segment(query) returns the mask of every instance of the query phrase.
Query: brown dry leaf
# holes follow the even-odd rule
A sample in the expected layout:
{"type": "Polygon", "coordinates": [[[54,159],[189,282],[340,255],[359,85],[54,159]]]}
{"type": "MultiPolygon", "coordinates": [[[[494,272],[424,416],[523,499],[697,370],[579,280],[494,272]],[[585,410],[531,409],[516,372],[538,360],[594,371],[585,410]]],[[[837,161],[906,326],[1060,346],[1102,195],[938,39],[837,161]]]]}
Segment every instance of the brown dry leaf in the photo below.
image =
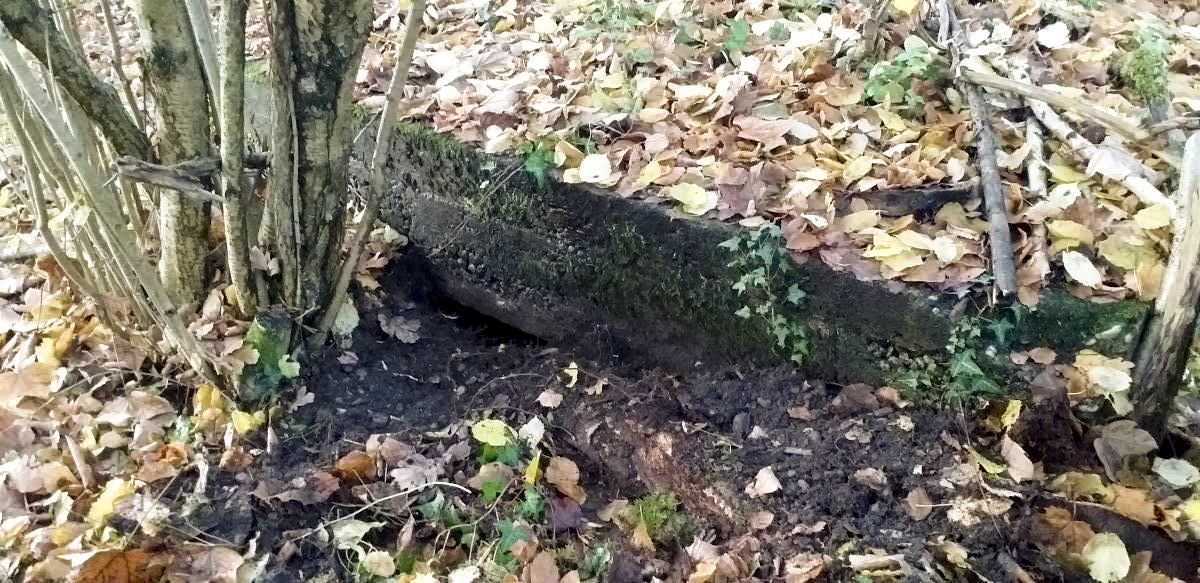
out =
{"type": "Polygon", "coordinates": [[[918,487],[909,492],[904,501],[903,506],[906,512],[913,520],[918,521],[925,519],[932,513],[933,505],[931,500],[923,487],[918,487]]]}
{"type": "Polygon", "coordinates": [[[781,484],[770,466],[761,469],[756,475],[754,481],[747,485],[744,492],[752,498],[760,497],[777,491],[781,488],[781,484]]]}
{"type": "Polygon", "coordinates": [[[559,456],[555,456],[550,459],[545,471],[545,479],[561,493],[569,497],[581,506],[586,499],[586,493],[579,484],[580,474],[578,467],[574,462],[567,458],[559,456]]]}
{"type": "Polygon", "coordinates": [[[1113,484],[1109,487],[1113,490],[1114,498],[1110,505],[1113,510],[1146,526],[1154,525],[1157,521],[1155,510],[1155,504],[1149,497],[1149,493],[1143,490],[1128,487],[1118,484],[1113,484]]]}
{"type": "Polygon", "coordinates": [[[1018,483],[1024,481],[1029,480],[1034,478],[1037,472],[1035,466],[1021,446],[1005,434],[1002,440],[1001,447],[1001,454],[1008,466],[1008,474],[1018,483]]]}
{"type": "Polygon", "coordinates": [[[559,583],[559,572],[552,554],[547,551],[542,551],[536,555],[526,568],[523,579],[529,583],[559,583]]]}
{"type": "Polygon", "coordinates": [[[25,365],[14,372],[0,373],[0,403],[13,403],[24,397],[31,397],[45,399],[51,395],[51,387],[56,367],[45,363],[36,362],[25,365]]]}
{"type": "Polygon", "coordinates": [[[826,567],[831,563],[831,559],[823,554],[807,552],[798,554],[788,559],[785,564],[785,583],[807,583],[818,580],[826,567]]]}
{"type": "Polygon", "coordinates": [[[631,535],[631,544],[636,548],[647,551],[654,551],[654,544],[648,532],[648,528],[644,520],[640,520],[631,535]]]}
{"type": "Polygon", "coordinates": [[[74,578],[72,583],[150,583],[159,579],[165,570],[165,566],[157,561],[155,555],[139,548],[127,551],[107,550],[98,552],[85,561],[74,578]]]}
{"type": "Polygon", "coordinates": [[[1034,543],[1055,549],[1058,553],[1067,555],[1078,554],[1082,552],[1087,543],[1095,534],[1090,525],[1086,522],[1073,520],[1070,510],[1055,506],[1046,509],[1040,514],[1034,516],[1031,522],[1030,533],[1034,543]]]}
{"type": "Polygon", "coordinates": [[[336,462],[334,474],[339,477],[342,481],[354,483],[373,481],[377,474],[376,461],[372,456],[362,451],[355,450],[348,453],[336,462]]]}
{"type": "Polygon", "coordinates": [[[749,527],[753,530],[763,530],[770,526],[773,523],[775,516],[773,512],[763,510],[752,514],[749,519],[749,527]]]}
{"type": "Polygon", "coordinates": [[[207,583],[237,583],[237,571],[244,561],[239,553],[229,547],[199,545],[190,545],[177,553],[168,575],[170,581],[203,581],[207,583]]]}

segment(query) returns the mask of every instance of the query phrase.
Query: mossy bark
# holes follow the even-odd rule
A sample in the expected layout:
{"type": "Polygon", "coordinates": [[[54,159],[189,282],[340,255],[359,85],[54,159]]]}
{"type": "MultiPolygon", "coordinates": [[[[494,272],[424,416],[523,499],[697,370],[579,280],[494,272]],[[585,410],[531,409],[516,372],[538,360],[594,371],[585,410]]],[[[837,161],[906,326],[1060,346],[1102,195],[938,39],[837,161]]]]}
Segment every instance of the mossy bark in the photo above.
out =
{"type": "Polygon", "coordinates": [[[371,25],[372,5],[369,0],[350,0],[338,3],[315,3],[280,0],[273,3],[268,24],[273,48],[271,66],[275,119],[273,127],[269,219],[271,223],[266,239],[273,241],[280,258],[285,302],[304,311],[323,309],[332,276],[339,265],[347,191],[347,170],[351,141],[352,116],[348,108],[356,71],[371,25]]]}
{"type": "MultiPolygon", "coordinates": [[[[424,254],[444,291],[461,303],[534,334],[594,356],[617,354],[630,364],[690,368],[695,362],[788,361],[769,331],[758,322],[734,315],[748,300],[731,287],[743,275],[721,243],[745,229],[677,214],[659,205],[623,199],[586,186],[550,182],[542,189],[517,159],[489,156],[418,124],[399,126],[389,172],[394,182],[381,207],[381,219],[410,236],[424,254]]],[[[793,264],[788,278],[774,282],[773,297],[782,298],[793,283],[807,294],[799,306],[781,302],[773,309],[806,327],[810,352],[802,368],[825,379],[882,383],[894,378],[906,364],[945,369],[953,356],[948,350],[959,297],[910,288],[901,290],[884,282],[860,282],[813,259],[793,264]]],[[[988,321],[1010,318],[1014,327],[1002,342],[988,336],[974,346],[986,371],[1002,383],[1012,371],[1007,352],[1030,346],[1049,346],[1065,354],[1087,347],[1111,356],[1131,356],[1147,311],[1144,302],[1097,304],[1076,299],[1061,289],[1050,287],[1037,311],[1015,317],[1006,309],[974,315],[988,321]]]]}

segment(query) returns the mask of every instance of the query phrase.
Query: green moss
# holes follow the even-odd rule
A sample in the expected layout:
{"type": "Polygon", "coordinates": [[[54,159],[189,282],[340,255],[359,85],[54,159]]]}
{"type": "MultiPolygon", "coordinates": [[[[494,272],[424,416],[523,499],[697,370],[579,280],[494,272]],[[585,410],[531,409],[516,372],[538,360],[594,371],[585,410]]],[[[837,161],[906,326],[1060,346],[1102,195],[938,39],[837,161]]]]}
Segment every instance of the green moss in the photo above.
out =
{"type": "Polygon", "coordinates": [[[1014,333],[1017,345],[1029,347],[1044,346],[1053,348],[1062,353],[1073,353],[1086,347],[1111,357],[1131,358],[1151,308],[1148,303],[1130,300],[1105,304],[1099,304],[1075,298],[1063,289],[1051,287],[1044,291],[1036,311],[1019,313],[1014,333]]]}
{"type": "Polygon", "coordinates": [[[668,492],[657,492],[635,500],[631,504],[629,519],[634,523],[625,526],[635,529],[640,523],[645,525],[647,533],[654,542],[660,545],[670,545],[674,544],[685,545],[690,543],[698,529],[697,521],[681,511],[679,499],[673,494],[668,492]]]}
{"type": "Polygon", "coordinates": [[[466,146],[449,134],[435,132],[423,125],[410,123],[401,123],[396,126],[395,138],[407,144],[414,156],[436,161],[449,166],[425,174],[439,182],[428,187],[439,194],[452,196],[467,207],[475,218],[499,221],[518,226],[531,226],[535,224],[536,210],[542,202],[537,189],[528,187],[534,178],[526,171],[500,168],[493,159],[481,159],[470,146],[466,146]]]}
{"type": "Polygon", "coordinates": [[[1172,54],[1172,48],[1162,32],[1154,28],[1141,28],[1132,36],[1132,51],[1124,55],[1117,63],[1116,70],[1123,80],[1128,84],[1147,102],[1164,101],[1167,97],[1166,59],[1172,54]]]}

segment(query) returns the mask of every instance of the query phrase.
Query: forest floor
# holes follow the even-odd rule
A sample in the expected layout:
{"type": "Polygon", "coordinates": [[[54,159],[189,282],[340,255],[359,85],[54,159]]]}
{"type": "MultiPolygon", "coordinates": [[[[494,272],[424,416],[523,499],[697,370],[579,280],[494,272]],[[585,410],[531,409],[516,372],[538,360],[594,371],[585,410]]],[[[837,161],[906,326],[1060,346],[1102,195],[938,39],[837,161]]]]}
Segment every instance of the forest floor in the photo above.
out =
{"type": "MultiPolygon", "coordinates": [[[[411,250],[376,275],[383,287],[359,299],[365,323],[335,347],[301,360],[300,373],[272,410],[269,428],[206,392],[165,379],[120,372],[121,353],[81,332],[65,378],[38,380],[29,368],[4,374],[0,441],[15,454],[4,463],[5,572],[15,580],[170,581],[522,581],[528,583],[674,581],[1091,581],[1195,581],[1200,551],[1188,542],[1187,504],[1150,473],[1133,428],[1099,428],[1084,436],[1073,427],[1063,384],[1047,381],[1017,414],[1013,403],[907,404],[891,387],[840,386],[802,377],[792,369],[698,368],[684,372],[624,369],[619,362],[588,362],[438,298],[411,250]],[[1099,437],[1122,452],[1111,483],[1091,441],[1099,437]]],[[[36,272],[12,266],[6,282],[23,281],[24,313],[52,310],[78,317],[36,272]]]]}
{"type": "MultiPolygon", "coordinates": [[[[1195,398],[1181,400],[1184,433],[1159,451],[1144,432],[1123,421],[1085,428],[1072,416],[1067,384],[1127,379],[1129,363],[1096,355],[1070,366],[1043,350],[1019,355],[1047,367],[1031,387],[1013,387],[1013,400],[909,403],[891,387],[831,384],[784,369],[632,370],[618,362],[588,362],[439,299],[411,249],[355,285],[362,324],[334,348],[274,367],[296,377],[270,406],[257,410],[190,378],[179,361],[148,362],[151,346],[131,346],[103,329],[95,307],[77,303],[52,261],[0,266],[0,454],[0,577],[21,581],[355,581],[540,583],[786,581],[1198,581],[1200,504],[1195,398]]],[[[523,155],[528,169],[752,227],[770,219],[783,225],[787,246],[865,279],[892,279],[954,293],[990,286],[978,195],[925,208],[892,207],[877,193],[932,184],[968,184],[978,176],[963,90],[946,75],[960,66],[1017,75],[1028,66],[1034,83],[1137,121],[1144,110],[1126,55],[1158,58],[1179,115],[1200,110],[1197,83],[1200,12],[1182,2],[1012,2],[963,5],[969,48],[957,64],[925,31],[936,20],[925,3],[892,1],[886,19],[859,3],[755,2],[660,2],[433,2],[404,112],[491,152],[523,155]]],[[[1031,114],[1020,100],[992,95],[1022,303],[1036,305],[1040,289],[1054,278],[1081,298],[1154,300],[1171,243],[1170,204],[1127,185],[1131,175],[1169,191],[1172,153],[1165,143],[1135,141],[1077,111],[1064,112],[1080,132],[1049,136],[1044,152],[1027,147],[1031,114]],[[1029,168],[1043,169],[1044,185],[1025,184],[1029,168]],[[1079,136],[1104,147],[1076,151],[1079,136]]],[[[355,96],[377,106],[403,19],[393,2],[381,1],[355,96]]],[[[231,359],[258,358],[219,287],[191,322],[193,333],[231,359]]],[[[110,73],[106,35],[95,18],[83,20],[82,39],[99,72],[110,73]]],[[[133,23],[120,5],[116,12],[135,91],[140,92],[133,23]]],[[[29,231],[29,212],[6,204],[1,217],[14,233],[29,231]]],[[[249,49],[261,57],[266,33],[257,19],[249,49]]]]}

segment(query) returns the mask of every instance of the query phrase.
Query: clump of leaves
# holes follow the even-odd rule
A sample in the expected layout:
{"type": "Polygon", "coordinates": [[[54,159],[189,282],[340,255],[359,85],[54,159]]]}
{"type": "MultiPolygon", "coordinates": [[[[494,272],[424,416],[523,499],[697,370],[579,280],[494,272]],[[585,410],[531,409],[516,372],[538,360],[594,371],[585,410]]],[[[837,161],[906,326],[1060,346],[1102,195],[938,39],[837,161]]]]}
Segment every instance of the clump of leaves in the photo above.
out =
{"type": "Polygon", "coordinates": [[[886,103],[902,105],[902,109],[909,112],[919,112],[924,104],[924,100],[914,87],[914,80],[919,79],[935,82],[942,82],[946,77],[946,68],[944,60],[931,51],[926,43],[917,36],[909,36],[905,41],[903,50],[891,59],[877,63],[871,68],[864,89],[864,95],[876,103],[886,103]]]}
{"type": "Polygon", "coordinates": [[[796,307],[802,303],[807,294],[794,282],[782,293],[778,291],[782,286],[782,280],[792,273],[786,250],[780,243],[782,233],[780,227],[773,223],[767,223],[755,230],[742,232],[718,245],[734,254],[736,258],[727,265],[741,270],[742,274],[732,287],[748,301],[734,314],[745,319],[757,318],[762,321],[765,330],[775,341],[775,346],[798,365],[803,365],[810,352],[807,326],[783,314],[784,302],[796,307]]]}
{"type": "Polygon", "coordinates": [[[243,369],[239,397],[243,402],[258,403],[273,398],[279,394],[284,379],[295,378],[299,373],[299,365],[287,352],[290,336],[291,321],[287,314],[279,310],[269,309],[259,313],[246,332],[244,339],[245,344],[255,349],[258,353],[258,362],[243,369]]]}
{"type": "Polygon", "coordinates": [[[624,42],[633,37],[636,31],[653,22],[656,3],[636,0],[602,0],[591,4],[591,10],[585,18],[583,24],[576,33],[581,38],[590,38],[605,33],[618,42],[624,42]]]}
{"type": "Polygon", "coordinates": [[[1133,50],[1119,59],[1116,69],[1119,76],[1140,96],[1148,102],[1160,101],[1167,98],[1167,89],[1166,61],[1172,52],[1171,45],[1160,30],[1151,27],[1139,29],[1132,37],[1133,50]]]}
{"type": "MultiPolygon", "coordinates": [[[[947,348],[951,356],[949,367],[950,382],[946,388],[946,397],[961,401],[976,396],[996,396],[1002,393],[1001,387],[977,365],[977,353],[983,333],[984,321],[977,317],[966,317],[959,320],[952,331],[950,341],[947,348]]],[[[993,331],[1000,330],[999,334],[1003,336],[1008,328],[991,326],[993,331]]]]}

